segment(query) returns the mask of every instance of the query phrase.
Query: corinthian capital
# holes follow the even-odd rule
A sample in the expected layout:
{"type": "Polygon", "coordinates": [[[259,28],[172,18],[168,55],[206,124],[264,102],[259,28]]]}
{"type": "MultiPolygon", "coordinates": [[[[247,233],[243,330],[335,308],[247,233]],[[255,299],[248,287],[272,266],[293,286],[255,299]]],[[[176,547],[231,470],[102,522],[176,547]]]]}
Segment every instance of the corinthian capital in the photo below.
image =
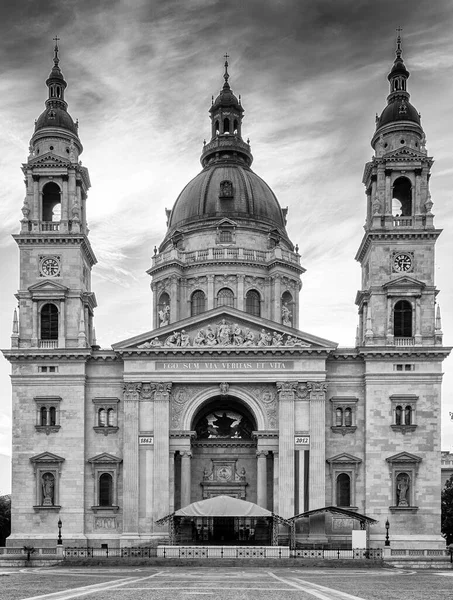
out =
{"type": "Polygon", "coordinates": [[[283,392],[295,392],[297,388],[298,382],[294,382],[290,381],[292,382],[276,382],[277,391],[280,393],[283,392]]]}
{"type": "Polygon", "coordinates": [[[310,399],[314,400],[318,399],[321,400],[325,399],[325,395],[327,390],[327,382],[307,382],[306,385],[308,390],[310,394],[310,399]]]}
{"type": "Polygon", "coordinates": [[[124,401],[135,401],[139,400],[141,388],[142,388],[142,383],[128,382],[123,383],[123,397],[124,401]]]}
{"type": "Polygon", "coordinates": [[[155,400],[158,393],[161,398],[164,394],[168,395],[170,394],[172,387],[172,383],[170,382],[157,382],[155,383],[151,383],[151,385],[155,393],[155,400]]]}

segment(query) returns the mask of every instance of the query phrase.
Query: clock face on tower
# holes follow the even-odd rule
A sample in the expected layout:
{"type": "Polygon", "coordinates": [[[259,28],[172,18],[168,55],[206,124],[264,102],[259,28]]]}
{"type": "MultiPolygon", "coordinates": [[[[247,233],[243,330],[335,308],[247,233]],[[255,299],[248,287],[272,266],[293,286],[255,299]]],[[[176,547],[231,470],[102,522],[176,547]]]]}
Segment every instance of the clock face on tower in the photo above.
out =
{"type": "Polygon", "coordinates": [[[57,277],[60,273],[60,260],[56,257],[46,257],[41,260],[40,268],[40,272],[42,276],[49,277],[57,277]]]}
{"type": "Polygon", "coordinates": [[[407,272],[412,271],[412,257],[408,254],[403,253],[399,254],[394,257],[393,263],[394,271],[399,272],[407,272]]]}

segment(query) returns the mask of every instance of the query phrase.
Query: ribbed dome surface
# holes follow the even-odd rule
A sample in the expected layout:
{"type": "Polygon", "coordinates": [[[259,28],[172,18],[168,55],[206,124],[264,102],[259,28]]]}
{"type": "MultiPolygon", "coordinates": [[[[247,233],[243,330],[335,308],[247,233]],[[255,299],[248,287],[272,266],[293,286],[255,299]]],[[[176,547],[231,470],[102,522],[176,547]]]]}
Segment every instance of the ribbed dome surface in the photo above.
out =
{"type": "Polygon", "coordinates": [[[412,121],[420,125],[421,122],[419,114],[415,107],[406,99],[402,97],[400,97],[389,103],[383,111],[379,119],[377,126],[380,127],[392,122],[403,121],[412,121]]]}
{"type": "Polygon", "coordinates": [[[272,226],[285,228],[283,213],[277,199],[268,185],[252,171],[239,165],[231,164],[217,164],[209,166],[189,182],[177,198],[170,217],[169,228],[208,218],[250,218],[267,222],[272,226]],[[233,198],[220,198],[221,183],[226,181],[232,184],[233,198]]]}
{"type": "Polygon", "coordinates": [[[77,129],[70,115],[66,111],[58,107],[46,109],[37,119],[35,127],[35,132],[46,127],[59,127],[67,129],[77,135],[77,129]]]}

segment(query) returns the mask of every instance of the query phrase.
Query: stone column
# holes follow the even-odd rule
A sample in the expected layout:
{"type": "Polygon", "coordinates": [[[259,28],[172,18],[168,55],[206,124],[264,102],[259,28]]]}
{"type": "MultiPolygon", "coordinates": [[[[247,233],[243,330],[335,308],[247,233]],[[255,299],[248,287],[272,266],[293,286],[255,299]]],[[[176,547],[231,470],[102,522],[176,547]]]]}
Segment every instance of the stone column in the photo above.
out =
{"type": "Polygon", "coordinates": [[[389,344],[393,344],[394,342],[393,322],[392,299],[393,298],[389,297],[387,299],[387,330],[386,334],[387,340],[389,344]]]}
{"type": "Polygon", "coordinates": [[[139,406],[140,394],[142,383],[125,382],[123,391],[124,409],[123,476],[123,537],[130,537],[134,538],[138,537],[139,501],[139,455],[138,446],[139,424],[139,406]]]}
{"type": "MultiPolygon", "coordinates": [[[[325,399],[327,384],[324,382],[307,382],[306,386],[309,393],[310,405],[310,444],[309,467],[309,510],[324,507],[326,504],[325,491],[325,399]]],[[[311,516],[309,522],[309,537],[312,541],[321,543],[327,541],[325,530],[325,514],[311,516]]]]}
{"type": "Polygon", "coordinates": [[[273,488],[274,492],[273,493],[274,497],[273,510],[274,513],[279,514],[279,460],[279,456],[278,452],[273,451],[273,488]]]}
{"type": "Polygon", "coordinates": [[[257,459],[257,504],[262,507],[267,509],[267,461],[266,459],[268,452],[264,451],[259,451],[256,453],[257,459]]]}
{"type": "Polygon", "coordinates": [[[170,323],[173,323],[179,320],[179,299],[178,278],[176,275],[171,276],[170,293],[170,323]]]}
{"type": "Polygon", "coordinates": [[[58,348],[62,348],[66,346],[66,321],[65,317],[66,309],[66,304],[65,299],[60,300],[59,312],[58,335],[58,348]]]}
{"type": "Polygon", "coordinates": [[[294,414],[295,390],[298,382],[276,382],[279,399],[279,480],[278,484],[279,496],[278,507],[279,505],[279,515],[285,518],[294,516],[295,475],[294,470],[294,414]]]}
{"type": "Polygon", "coordinates": [[[273,319],[278,323],[282,323],[281,308],[281,277],[278,273],[274,277],[274,298],[273,302],[274,306],[274,315],[273,319]]]}
{"type": "Polygon", "coordinates": [[[325,400],[327,384],[324,382],[307,382],[307,388],[309,392],[310,406],[310,461],[309,465],[310,477],[310,510],[325,506],[325,400]]]}
{"type": "Polygon", "coordinates": [[[237,277],[237,299],[236,308],[239,310],[244,311],[245,304],[244,291],[245,276],[240,274],[237,277]]]}
{"type": "Polygon", "coordinates": [[[421,298],[417,297],[415,300],[415,321],[414,326],[415,330],[414,335],[415,340],[415,344],[422,344],[421,325],[421,298]]]}
{"type": "Polygon", "coordinates": [[[38,304],[36,301],[32,300],[32,323],[31,346],[33,347],[37,347],[38,345],[38,304]]]}
{"type": "Polygon", "coordinates": [[[210,310],[214,308],[214,275],[208,275],[207,278],[207,310],[210,310]]]}
{"type": "MultiPolygon", "coordinates": [[[[140,519],[139,524],[147,533],[152,531],[153,525],[152,515],[153,499],[153,488],[154,446],[152,443],[139,445],[140,479],[140,508],[139,513],[140,519]]],[[[149,382],[142,384],[140,396],[139,413],[139,418],[140,428],[139,435],[145,437],[154,439],[153,406],[153,390],[149,382]]]]}
{"type": "Polygon", "coordinates": [[[169,403],[172,384],[159,382],[152,384],[154,391],[154,462],[154,483],[153,487],[156,492],[154,495],[153,514],[153,520],[155,521],[169,514],[169,506],[170,502],[169,493],[169,481],[170,477],[169,468],[169,403]]]}
{"type": "Polygon", "coordinates": [[[175,498],[175,456],[176,452],[174,450],[170,450],[169,455],[169,513],[174,512],[175,498]]]}
{"type": "Polygon", "coordinates": [[[181,507],[184,507],[191,503],[191,459],[192,455],[191,452],[184,451],[180,453],[181,455],[181,507]]]}

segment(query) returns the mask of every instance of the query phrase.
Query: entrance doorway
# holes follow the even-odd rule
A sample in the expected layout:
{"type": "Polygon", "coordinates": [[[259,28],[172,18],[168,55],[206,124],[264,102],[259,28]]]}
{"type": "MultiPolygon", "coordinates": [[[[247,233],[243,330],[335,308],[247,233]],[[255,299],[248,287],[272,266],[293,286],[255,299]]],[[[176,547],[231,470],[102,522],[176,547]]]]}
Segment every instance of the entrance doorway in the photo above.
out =
{"type": "Polygon", "coordinates": [[[234,517],[218,517],[214,519],[213,537],[212,541],[222,545],[230,543],[237,543],[236,541],[234,517]]]}

